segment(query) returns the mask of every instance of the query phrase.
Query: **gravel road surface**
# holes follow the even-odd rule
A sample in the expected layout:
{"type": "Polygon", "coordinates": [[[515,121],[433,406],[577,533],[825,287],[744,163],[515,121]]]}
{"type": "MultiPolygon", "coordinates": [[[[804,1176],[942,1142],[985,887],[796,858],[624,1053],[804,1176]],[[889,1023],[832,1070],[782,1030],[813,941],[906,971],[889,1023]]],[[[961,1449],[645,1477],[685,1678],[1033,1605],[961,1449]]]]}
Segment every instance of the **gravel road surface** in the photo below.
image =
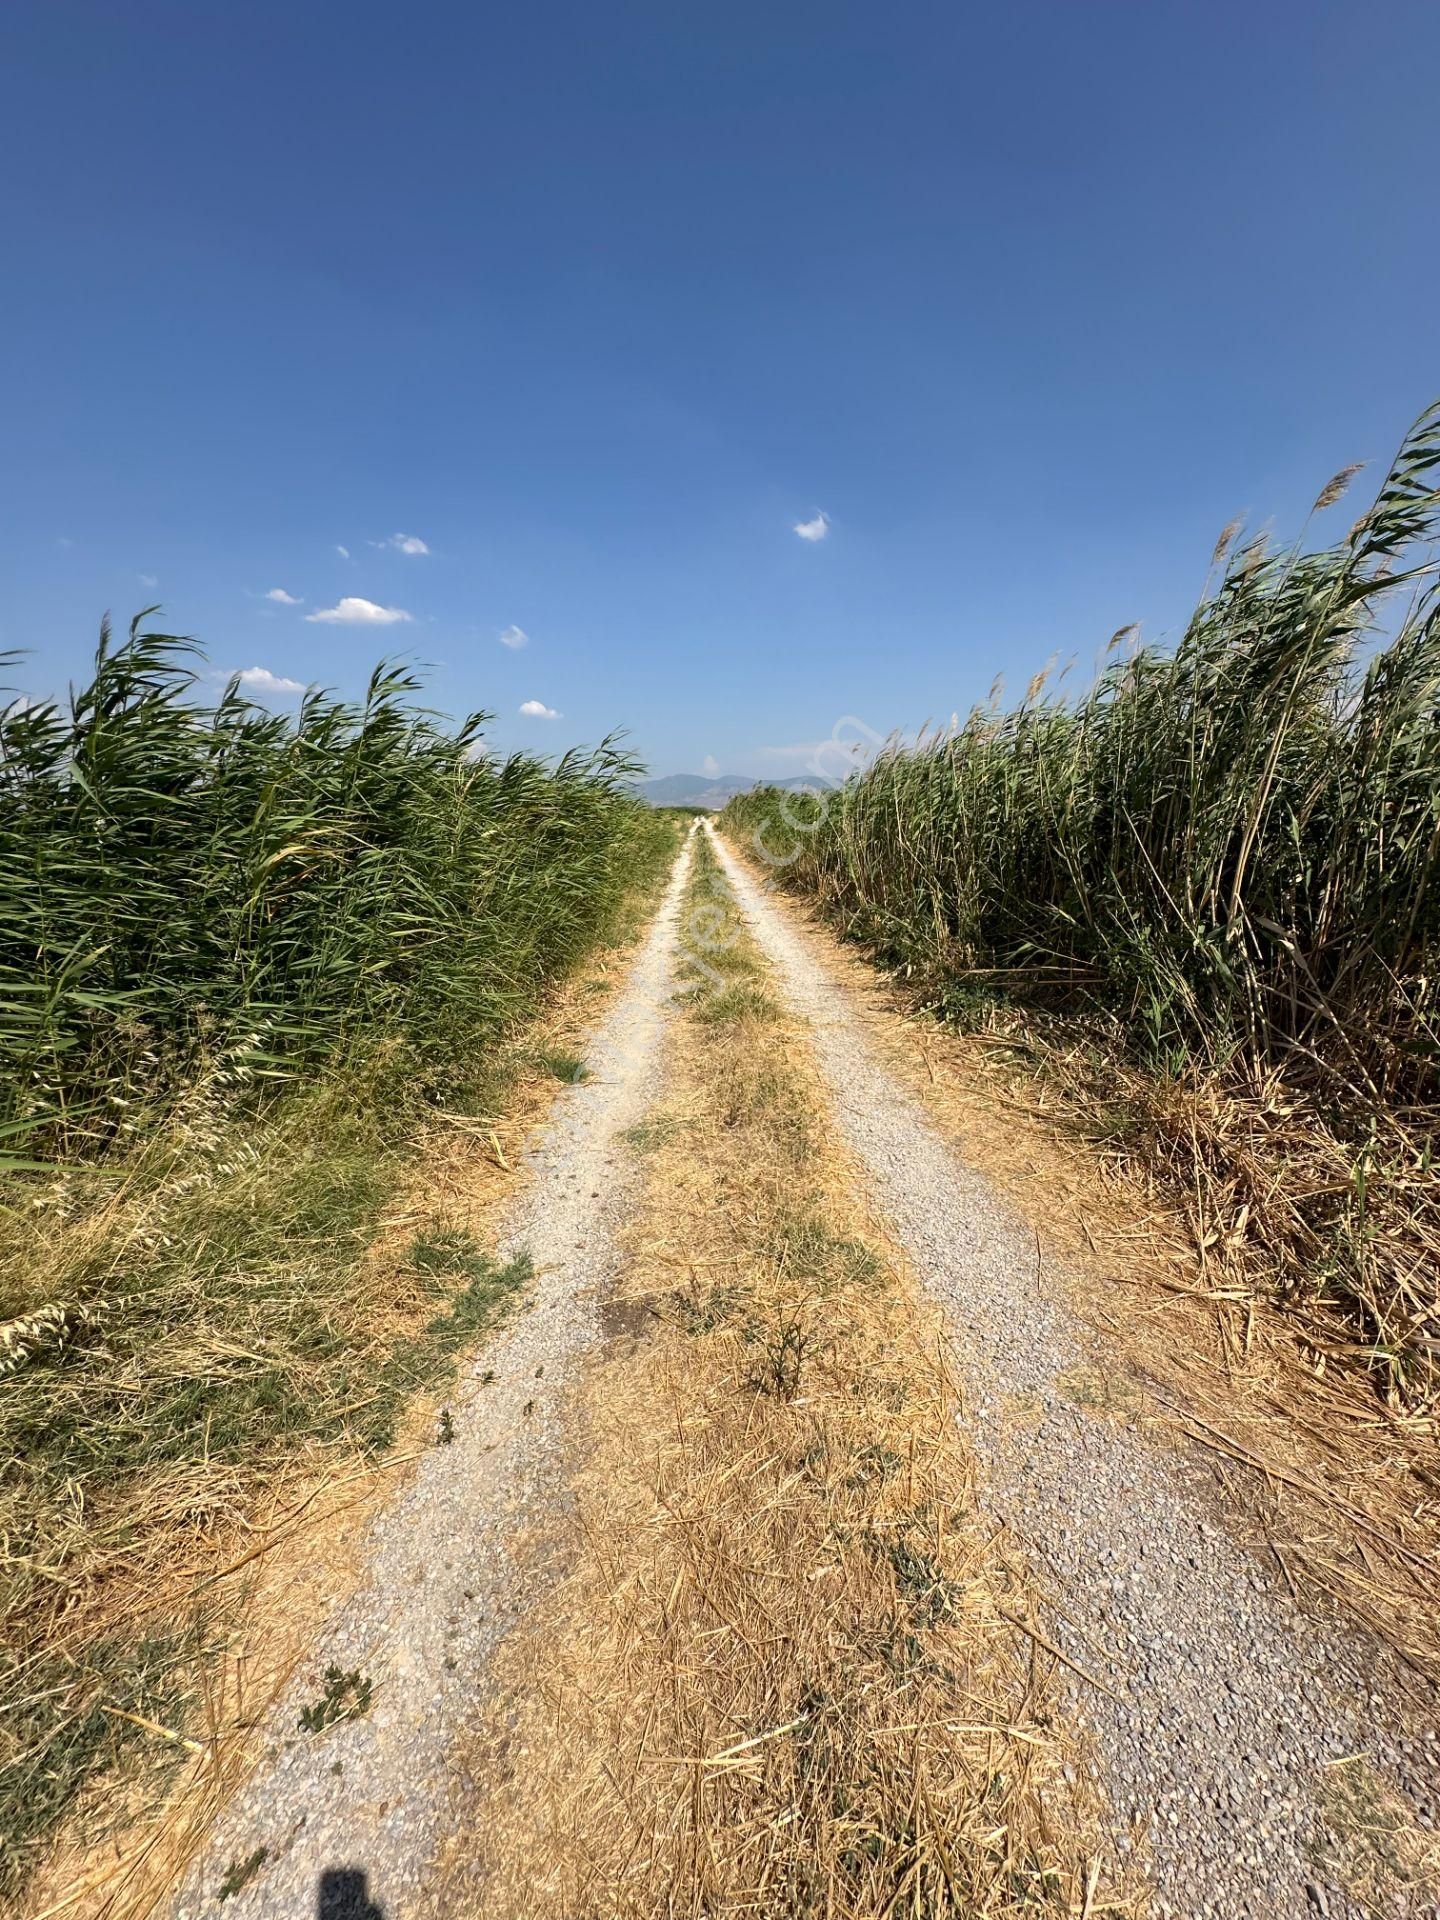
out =
{"type": "Polygon", "coordinates": [[[1057,1604],[1056,1633],[1073,1659],[1115,1690],[1078,1689],[1120,1835],[1133,1825],[1163,1914],[1236,1917],[1359,1913],[1315,1864],[1316,1809],[1326,1764],[1361,1751],[1435,1814],[1436,1740],[1406,1738],[1376,1677],[1375,1648],[1301,1611],[1261,1565],[1219,1525],[1199,1468],[1073,1402],[1062,1377],[1087,1355],[1085,1341],[1038,1257],[1035,1234],[943,1142],[916,1101],[878,1060],[843,991],[828,978],[807,939],[717,838],[717,851],[793,1011],[809,1021],[844,1133],[870,1174],[876,1197],[924,1284],[945,1310],[957,1347],[990,1504],[1022,1543],[1057,1604]]]}
{"type": "Polygon", "coordinates": [[[406,1920],[435,1913],[425,1885],[435,1845],[451,1820],[465,1817],[447,1762],[457,1730],[474,1718],[492,1651],[534,1593],[512,1545],[563,1499],[567,1389],[584,1354],[599,1343],[598,1305],[616,1266],[613,1236],[625,1210],[630,1156],[617,1149],[619,1135],[639,1120],[654,1100],[689,841],[626,985],[587,1049],[588,1078],[562,1095],[555,1117],[527,1156],[532,1175],[504,1236],[503,1255],[529,1251],[538,1274],[534,1295],[514,1325],[459,1384],[452,1398],[455,1441],[428,1452],[411,1482],[377,1517],[368,1540],[366,1581],[347,1601],[276,1712],[264,1761],[223,1817],[172,1905],[177,1920],[222,1914],[230,1920],[406,1920]],[[298,1730],[299,1709],[321,1696],[329,1664],[368,1676],[375,1690],[369,1714],[316,1735],[298,1730]],[[217,1905],[225,1873],[264,1847],[266,1858],[242,1891],[217,1905]]]}

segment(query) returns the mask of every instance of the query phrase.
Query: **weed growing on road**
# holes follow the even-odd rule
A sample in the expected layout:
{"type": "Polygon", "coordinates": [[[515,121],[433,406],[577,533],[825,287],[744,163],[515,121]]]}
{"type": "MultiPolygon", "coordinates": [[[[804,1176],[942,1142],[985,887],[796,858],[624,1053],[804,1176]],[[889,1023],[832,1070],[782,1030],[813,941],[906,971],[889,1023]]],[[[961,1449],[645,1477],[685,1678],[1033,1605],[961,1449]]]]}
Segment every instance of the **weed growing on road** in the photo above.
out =
{"type": "Polygon", "coordinates": [[[559,1050],[545,1050],[536,1057],[545,1070],[561,1081],[577,1085],[588,1077],[588,1069],[584,1060],[579,1056],[559,1050]]]}
{"type": "Polygon", "coordinates": [[[315,1701],[301,1710],[298,1722],[300,1730],[315,1734],[346,1721],[364,1717],[370,1710],[373,1700],[373,1682],[358,1671],[348,1672],[333,1664],[326,1668],[324,1693],[315,1701]]]}
{"type": "Polygon", "coordinates": [[[647,1153],[672,1141],[675,1137],[679,1122],[672,1116],[657,1113],[631,1128],[623,1136],[627,1144],[639,1153],[647,1153]]]}
{"type": "Polygon", "coordinates": [[[231,1862],[220,1883],[216,1899],[221,1903],[240,1894],[256,1875],[269,1857],[269,1848],[262,1844],[241,1862],[231,1862]]]}

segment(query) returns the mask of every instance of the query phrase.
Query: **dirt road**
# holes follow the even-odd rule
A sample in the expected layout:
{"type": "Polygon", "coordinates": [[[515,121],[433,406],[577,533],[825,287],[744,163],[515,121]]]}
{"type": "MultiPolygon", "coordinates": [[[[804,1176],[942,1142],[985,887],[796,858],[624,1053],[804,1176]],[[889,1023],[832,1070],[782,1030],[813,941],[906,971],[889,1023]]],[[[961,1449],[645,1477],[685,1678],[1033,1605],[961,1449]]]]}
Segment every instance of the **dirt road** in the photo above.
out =
{"type": "MultiPolygon", "coordinates": [[[[952,1340],[963,1387],[963,1441],[977,1458],[979,1517],[1017,1548],[1045,1624],[1040,1640],[1072,1721],[1074,1768],[1093,1777],[1109,1839],[1071,1886],[1050,1885],[1047,1910],[1222,1916],[1362,1913],[1355,1890],[1370,1887],[1377,1911],[1433,1913],[1424,1838],[1386,1841],[1401,1865],[1387,1881],[1355,1835],[1326,1831],[1347,1791],[1361,1830],[1379,1781],[1434,1809],[1435,1745],[1408,1733],[1385,1665],[1360,1636],[1305,1614],[1223,1524],[1198,1469],[1080,1398],[1067,1384],[1087,1350],[1029,1228],[961,1163],[871,1047],[844,986],[828,976],[803,929],[723,846],[718,856],[796,1033],[783,1044],[811,1055],[868,1204],[904,1254],[952,1340]]],[[[590,1445],[578,1384],[601,1337],[601,1307],[623,1264],[619,1233],[634,1205],[634,1161],[620,1142],[665,1100],[677,959],[697,925],[684,891],[694,851],[687,845],[626,989],[588,1048],[590,1078],[565,1095],[559,1118],[531,1151],[533,1179],[506,1242],[533,1255],[539,1278],[534,1298],[500,1345],[477,1359],[455,1404],[455,1443],[435,1450],[373,1528],[366,1583],[350,1598],[274,1720],[268,1754],[173,1901],[183,1920],[214,1912],[223,1886],[233,1920],[317,1913],[403,1920],[448,1910],[436,1858],[484,1823],[494,1779],[470,1775],[474,1727],[496,1708],[488,1677],[495,1650],[536,1611],[559,1567],[545,1540],[590,1445]],[[312,1735],[296,1726],[301,1708],[324,1694],[330,1666],[370,1683],[369,1711],[312,1735]]],[[[843,1912],[832,1891],[773,1911],[843,1912]]],[[[716,1911],[679,1887],[667,1912],[716,1911]]],[[[956,1485],[956,1513],[976,1496],[956,1485]]],[[[587,1553],[583,1530],[564,1551],[587,1553]]],[[[1057,1827],[1074,1817],[1057,1799],[1057,1827]]]]}

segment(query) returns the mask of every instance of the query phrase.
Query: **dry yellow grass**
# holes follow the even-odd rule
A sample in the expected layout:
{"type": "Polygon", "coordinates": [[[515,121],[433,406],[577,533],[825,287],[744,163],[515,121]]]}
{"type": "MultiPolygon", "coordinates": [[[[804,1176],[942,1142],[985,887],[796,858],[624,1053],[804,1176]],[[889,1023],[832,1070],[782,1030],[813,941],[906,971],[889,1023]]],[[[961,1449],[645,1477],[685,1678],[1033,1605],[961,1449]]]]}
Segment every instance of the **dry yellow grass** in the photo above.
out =
{"type": "MultiPolygon", "coordinates": [[[[29,1625],[28,1639],[48,1655],[80,1661],[97,1641],[134,1643],[184,1623],[184,1645],[171,1679],[185,1710],[170,1726],[153,1720],[118,1771],[95,1779],[79,1799],[54,1851],[27,1888],[23,1913],[76,1920],[141,1920],[156,1910],[202,1842],[215,1812],[242,1781],[259,1753],[261,1725],[329,1613],[360,1575],[367,1524],[434,1436],[434,1396],[422,1392],[403,1414],[393,1446],[378,1458],[344,1439],[331,1446],[307,1443],[253,1471],[204,1458],[163,1463],[111,1491],[101,1510],[79,1504],[44,1533],[45,1567],[31,1572],[11,1554],[5,1567],[13,1596],[19,1577],[38,1578],[48,1614],[29,1625]]],[[[484,1117],[438,1115],[414,1146],[409,1171],[356,1272],[347,1307],[380,1353],[433,1312],[403,1257],[417,1231],[438,1221],[490,1245],[499,1216],[528,1177],[520,1160],[526,1137],[549,1113],[560,1084],[539,1062],[544,1054],[576,1047],[625,976],[633,937],[593,958],[582,977],[554,991],[544,1013],[513,1038],[514,1071],[503,1076],[504,1108],[484,1117]]],[[[138,1199],[121,1192],[99,1213],[77,1215],[49,1256],[57,1271],[81,1270],[96,1250],[109,1259],[146,1230],[138,1199]]],[[[263,1204],[263,1164],[255,1165],[255,1205],[263,1204]]]]}
{"type": "Polygon", "coordinates": [[[1060,1675],[1022,1566],[980,1516],[940,1334],[855,1197],[862,1189],[821,1119],[823,1105],[802,1038],[772,1004],[753,951],[740,941],[723,963],[732,983],[714,998],[697,997],[672,1042],[670,1095],[635,1141],[648,1167],[621,1288],[605,1309],[613,1340],[588,1381],[569,1568],[549,1608],[501,1653],[501,1692],[467,1765],[484,1793],[452,1845],[442,1889],[446,1910],[530,1920],[609,1916],[1096,1914],[1120,1910],[1085,1775],[1057,1717],[1060,1675]]]}
{"type": "MultiPolygon", "coordinates": [[[[1296,1594],[1341,1604],[1427,1675],[1440,1677],[1440,1426],[1434,1414],[1386,1403],[1367,1375],[1343,1364],[1343,1331],[1296,1301],[1279,1301],[1251,1237],[1243,1193],[1201,1181],[1179,1191],[1174,1173],[1122,1144],[1098,1145],[1091,1134],[1093,1072],[1080,1057],[1068,1063],[1039,1035],[957,1032],[939,1025],[803,907],[777,898],[777,910],[797,918],[886,1064],[911,1090],[966,1163],[980,1170],[1038,1231],[1049,1265],[1091,1337],[1094,1363],[1154,1435],[1205,1450],[1218,1470],[1229,1518],[1269,1553],[1296,1594]]],[[[1245,1116],[1239,1108],[1176,1117],[1176,1127],[1244,1134],[1245,1116]]],[[[1244,1159],[1238,1136],[1227,1146],[1227,1159],[1244,1159]]]]}

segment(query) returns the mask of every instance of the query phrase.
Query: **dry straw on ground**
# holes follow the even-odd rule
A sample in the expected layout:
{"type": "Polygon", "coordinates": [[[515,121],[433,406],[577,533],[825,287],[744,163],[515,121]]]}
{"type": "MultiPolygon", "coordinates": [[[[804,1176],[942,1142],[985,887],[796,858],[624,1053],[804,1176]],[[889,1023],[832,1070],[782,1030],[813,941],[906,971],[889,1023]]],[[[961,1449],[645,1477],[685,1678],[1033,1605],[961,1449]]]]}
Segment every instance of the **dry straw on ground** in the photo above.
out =
{"type": "MultiPolygon", "coordinates": [[[[496,1103],[486,1114],[438,1114],[407,1147],[405,1168],[368,1244],[335,1248],[334,1270],[226,1276],[231,1288],[255,1287],[257,1337],[321,1406],[334,1397],[333,1369],[284,1348],[285,1287],[327,1287],[355,1354],[348,1363],[363,1382],[329,1442],[302,1435],[250,1462],[155,1452],[147,1465],[56,1508],[38,1505],[45,1488],[22,1481],[9,1491],[9,1550],[3,1567],[15,1663],[5,1675],[0,1755],[16,1777],[33,1762],[21,1735],[36,1687],[66,1684],[65,1711],[77,1734],[98,1723],[116,1728],[115,1764],[92,1775],[28,1888],[24,1912],[89,1920],[140,1920],[155,1909],[254,1760],[264,1719],[333,1606],[358,1576],[368,1520],[435,1435],[434,1397],[424,1389],[399,1403],[392,1443],[378,1450],[361,1444],[360,1429],[375,1385],[364,1385],[367,1351],[376,1367],[435,1313],[435,1297],[411,1258],[417,1241],[446,1235],[467,1245],[490,1245],[497,1216],[525,1178],[520,1152],[562,1083],[544,1061],[571,1053],[626,971],[628,939],[551,997],[545,1013],[514,1037],[507,1068],[495,1072],[496,1103]],[[146,1697],[120,1690],[96,1649],[149,1647],[146,1697]]],[[[36,1290],[107,1264],[117,1272],[165,1229],[154,1195],[118,1191],[101,1210],[77,1211],[32,1252],[36,1290]]],[[[236,1360],[235,1343],[216,1349],[200,1298],[187,1305],[182,1272],[157,1345],[136,1355],[91,1351],[88,1369],[106,1368],[105,1392],[143,1402],[159,1372],[203,1380],[210,1366],[236,1360]]],[[[234,1210],[266,1206],[268,1159],[233,1151],[244,1134],[218,1126],[215,1156],[180,1158],[182,1172],[222,1183],[234,1210]]],[[[54,1391],[22,1372],[9,1392],[54,1391]]]]}
{"type": "MultiPolygon", "coordinates": [[[[800,1036],[770,999],[754,952],[741,940],[721,963],[729,984],[697,995],[674,1040],[670,1097],[633,1142],[649,1166],[622,1292],[607,1308],[612,1351],[587,1384],[588,1457],[577,1483],[570,1569],[549,1610],[502,1654],[502,1693],[469,1764],[490,1786],[448,1860],[445,1896],[453,1910],[539,1920],[576,1916],[1090,1914],[1120,1910],[1101,1856],[1084,1776],[1056,1720],[1057,1664],[1019,1564],[980,1519],[940,1336],[855,1199],[860,1186],[818,1117],[824,1108],[800,1036]]],[[[714,885],[702,858],[696,885],[714,885]]]]}
{"type": "Polygon", "coordinates": [[[1186,1113],[1176,1104],[1167,1137],[1187,1137],[1184,1173],[1139,1148],[1130,1130],[1102,1138],[1099,1103],[1153,1098],[1153,1084],[1137,1073],[1122,1087],[1083,1045],[1067,1053],[1054,1026],[1036,1032],[1018,1014],[975,1033],[943,1027],[804,908],[777,896],[776,909],[803,917],[807,937],[864,1022],[872,1043],[959,1150],[1036,1227],[1051,1271],[1091,1334],[1094,1367],[1155,1435],[1203,1452],[1216,1470],[1230,1522],[1251,1532],[1297,1594],[1342,1605],[1426,1674],[1440,1677],[1440,1427],[1433,1412],[1398,1406],[1376,1391],[1375,1377],[1343,1364],[1343,1330],[1311,1303],[1278,1300],[1255,1218],[1275,1197],[1265,1170],[1277,1141],[1273,1120],[1254,1130],[1259,1143],[1247,1183],[1205,1176],[1201,1143],[1218,1129],[1228,1132],[1224,1163],[1244,1166],[1248,1124],[1243,1103],[1186,1113]]]}

